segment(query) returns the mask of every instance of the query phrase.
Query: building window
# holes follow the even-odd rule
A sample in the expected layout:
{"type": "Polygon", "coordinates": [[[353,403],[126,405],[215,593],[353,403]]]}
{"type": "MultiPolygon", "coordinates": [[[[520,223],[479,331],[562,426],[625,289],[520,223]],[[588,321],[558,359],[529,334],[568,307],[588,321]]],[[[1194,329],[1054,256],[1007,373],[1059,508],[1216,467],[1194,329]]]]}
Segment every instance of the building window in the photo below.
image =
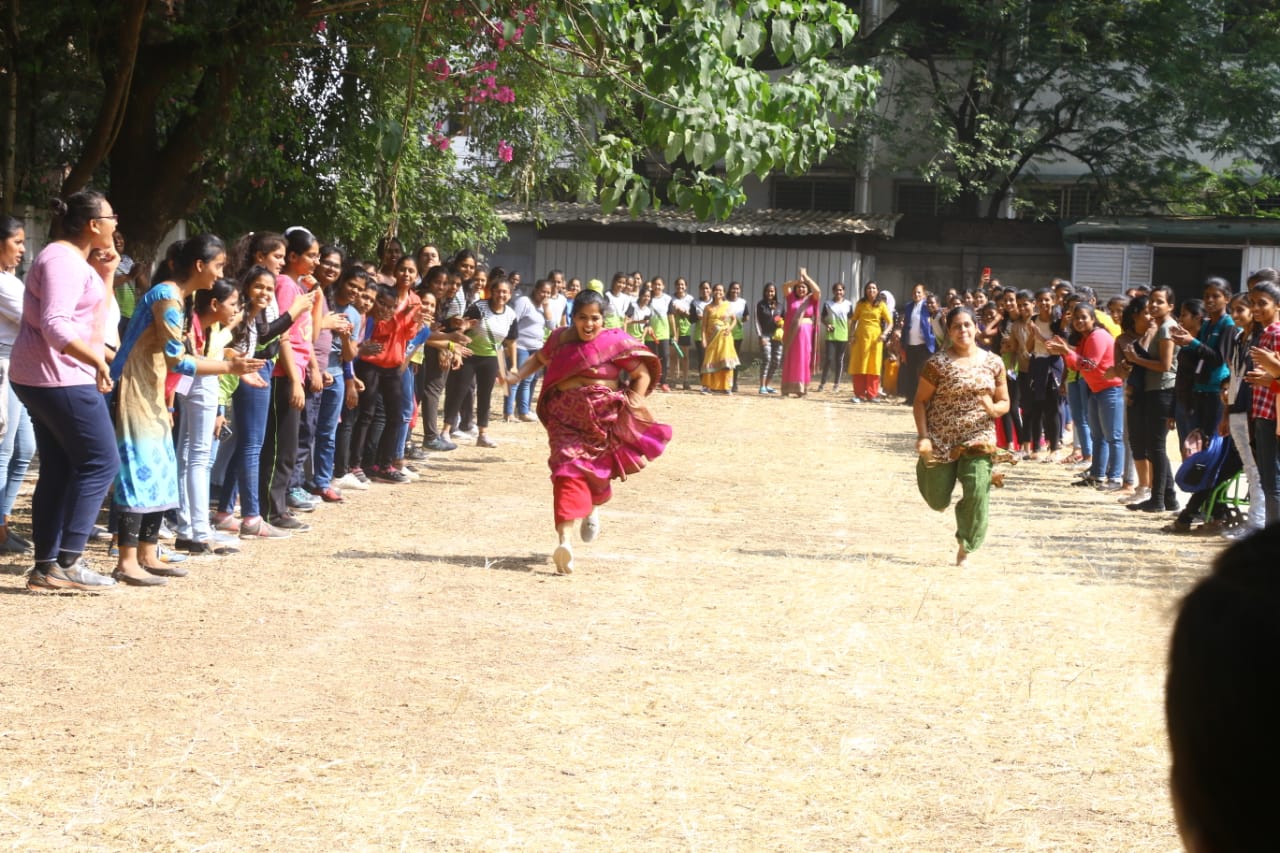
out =
{"type": "Polygon", "coordinates": [[[1034,184],[1019,186],[1016,190],[1015,206],[1018,218],[1032,220],[1077,219],[1096,214],[1099,209],[1099,194],[1095,187],[1083,185],[1063,185],[1034,184]]]}
{"type": "Polygon", "coordinates": [[[852,212],[854,208],[854,182],[848,178],[832,177],[827,178],[776,179],[772,180],[772,208],[795,210],[852,212]]]}
{"type": "Polygon", "coordinates": [[[894,212],[907,216],[920,217],[943,217],[960,215],[959,205],[954,201],[944,201],[935,185],[922,183],[900,182],[895,185],[895,199],[894,212]]]}

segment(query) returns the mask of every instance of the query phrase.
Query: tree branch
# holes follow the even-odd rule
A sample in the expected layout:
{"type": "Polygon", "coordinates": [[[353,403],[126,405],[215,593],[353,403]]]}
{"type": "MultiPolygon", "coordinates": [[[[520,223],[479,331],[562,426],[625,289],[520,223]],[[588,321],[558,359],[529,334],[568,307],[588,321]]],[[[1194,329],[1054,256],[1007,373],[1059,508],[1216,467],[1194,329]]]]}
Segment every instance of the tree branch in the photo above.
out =
{"type": "Polygon", "coordinates": [[[120,64],[108,81],[107,89],[96,119],[79,157],[62,184],[62,194],[67,195],[75,192],[87,185],[93,174],[109,154],[122,128],[140,45],[142,28],[148,4],[146,0],[125,0],[115,52],[120,64]]]}

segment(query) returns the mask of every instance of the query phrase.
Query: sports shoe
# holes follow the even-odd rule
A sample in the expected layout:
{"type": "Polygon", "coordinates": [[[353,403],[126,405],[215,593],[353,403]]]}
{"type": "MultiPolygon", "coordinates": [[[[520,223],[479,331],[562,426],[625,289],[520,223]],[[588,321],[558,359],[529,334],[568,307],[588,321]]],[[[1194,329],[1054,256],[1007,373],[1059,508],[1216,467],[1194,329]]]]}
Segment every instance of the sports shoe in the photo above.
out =
{"type": "Polygon", "coordinates": [[[212,522],[212,526],[215,531],[230,532],[238,532],[242,523],[238,522],[232,513],[227,513],[225,517],[217,519],[216,514],[212,522]]]}
{"type": "Polygon", "coordinates": [[[573,554],[571,548],[566,544],[562,544],[557,546],[552,556],[558,574],[571,574],[573,571],[573,554]]]}
{"type": "Polygon", "coordinates": [[[1120,480],[1117,479],[1113,480],[1105,480],[1099,483],[1097,487],[1100,491],[1111,492],[1118,491],[1124,488],[1124,483],[1120,480]]]}
{"type": "MultiPolygon", "coordinates": [[[[92,592],[98,592],[115,586],[115,579],[92,570],[84,559],[80,558],[70,567],[64,568],[53,562],[44,567],[42,581],[47,583],[47,587],[36,587],[59,590],[74,590],[92,592]]],[[[31,588],[30,578],[27,586],[31,588]]]]}
{"type": "Polygon", "coordinates": [[[31,545],[22,541],[14,534],[10,533],[5,540],[0,541],[0,553],[9,554],[19,554],[26,553],[34,549],[31,545]]]}
{"type": "Polygon", "coordinates": [[[593,541],[598,537],[601,527],[598,509],[594,508],[590,514],[582,520],[580,527],[580,536],[583,542],[588,543],[593,541]]]}
{"type": "Polygon", "coordinates": [[[239,528],[239,538],[244,539],[286,539],[292,535],[287,531],[275,527],[267,523],[263,518],[259,518],[251,523],[242,521],[239,528]]]}
{"type": "Polygon", "coordinates": [[[402,484],[410,482],[408,475],[393,467],[388,466],[387,468],[382,468],[374,469],[373,478],[379,482],[391,484],[402,484]]]}
{"type": "Polygon", "coordinates": [[[477,447],[494,448],[498,446],[486,433],[478,436],[475,443],[477,447]]]}
{"type": "Polygon", "coordinates": [[[415,461],[419,461],[425,458],[426,454],[421,447],[414,443],[410,443],[404,450],[403,458],[415,461]]]}
{"type": "Polygon", "coordinates": [[[416,482],[420,480],[421,476],[418,470],[406,463],[396,469],[401,473],[407,477],[410,482],[416,482]]]}
{"type": "Polygon", "coordinates": [[[278,529],[297,533],[308,532],[311,528],[309,524],[303,522],[290,512],[271,520],[272,525],[278,529]]]}
{"type": "Polygon", "coordinates": [[[41,565],[37,565],[27,571],[26,580],[26,586],[29,591],[44,591],[57,590],[58,588],[52,585],[47,577],[46,570],[41,565]]]}
{"type": "Polygon", "coordinates": [[[453,435],[473,439],[478,436],[478,426],[474,425],[463,429],[457,429],[453,430],[453,435]]]}
{"type": "MultiPolygon", "coordinates": [[[[518,414],[517,420],[524,422],[537,422],[537,416],[529,412],[518,414]]],[[[664,385],[663,390],[669,393],[670,389],[664,385]]]]}
{"type": "Polygon", "coordinates": [[[289,490],[287,497],[287,505],[289,508],[303,512],[311,512],[315,511],[317,502],[306,491],[299,487],[296,487],[289,490]]]}
{"type": "Polygon", "coordinates": [[[423,445],[428,451],[443,452],[456,450],[458,445],[447,439],[443,435],[439,435],[423,445]]]}
{"type": "Polygon", "coordinates": [[[174,565],[183,562],[187,559],[187,555],[180,553],[169,547],[163,544],[157,544],[157,556],[160,561],[170,565],[174,565]]]}
{"type": "Polygon", "coordinates": [[[1149,487],[1139,487],[1135,489],[1133,496],[1122,498],[1119,502],[1123,504],[1136,504],[1145,501],[1151,497],[1151,493],[1149,487]]]}
{"type": "Polygon", "coordinates": [[[356,477],[351,471],[332,483],[334,486],[341,490],[349,489],[358,490],[369,490],[369,484],[356,477]]]}

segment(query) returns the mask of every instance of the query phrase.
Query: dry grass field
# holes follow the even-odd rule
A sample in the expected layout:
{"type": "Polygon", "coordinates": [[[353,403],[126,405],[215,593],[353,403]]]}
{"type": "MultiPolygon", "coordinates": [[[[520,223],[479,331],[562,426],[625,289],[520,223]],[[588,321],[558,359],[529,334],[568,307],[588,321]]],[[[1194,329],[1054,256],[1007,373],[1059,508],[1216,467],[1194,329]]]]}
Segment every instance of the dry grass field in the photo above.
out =
{"type": "Polygon", "coordinates": [[[23,588],[21,560],[0,567],[0,846],[24,850],[1162,851],[1180,850],[1168,803],[1162,693],[1165,648],[1175,600],[1206,567],[1221,542],[1158,534],[1159,519],[1128,512],[1100,493],[1068,487],[1065,467],[1023,462],[995,495],[992,535],[963,571],[954,567],[953,516],[929,511],[914,489],[910,412],[905,406],[852,406],[843,394],[794,401],[748,394],[729,398],[659,394],[652,408],[676,430],[669,453],[616,491],[599,541],[579,549],[575,575],[555,576],[544,433],[537,424],[495,425],[496,451],[469,447],[431,459],[422,483],[378,487],[315,513],[316,530],[281,543],[246,543],[240,556],[189,561],[192,575],[158,590],[121,589],[98,597],[32,595],[23,588]]]}

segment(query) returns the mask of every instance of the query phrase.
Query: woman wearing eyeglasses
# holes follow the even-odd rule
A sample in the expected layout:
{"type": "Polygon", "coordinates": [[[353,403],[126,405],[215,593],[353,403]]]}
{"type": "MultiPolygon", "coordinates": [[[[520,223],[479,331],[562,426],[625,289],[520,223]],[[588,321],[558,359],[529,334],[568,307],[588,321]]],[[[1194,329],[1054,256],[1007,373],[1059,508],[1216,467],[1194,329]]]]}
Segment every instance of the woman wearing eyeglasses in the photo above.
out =
{"type": "Polygon", "coordinates": [[[91,190],[53,201],[55,240],[41,251],[28,274],[22,321],[12,352],[11,387],[31,414],[41,469],[32,504],[35,565],[27,577],[27,589],[98,591],[114,586],[114,579],[93,570],[82,556],[100,508],[119,467],[114,429],[104,396],[113,388],[106,357],[105,332],[111,299],[101,274],[87,260],[94,249],[107,256],[111,270],[115,265],[114,234],[118,218],[104,196],[91,190]]]}

